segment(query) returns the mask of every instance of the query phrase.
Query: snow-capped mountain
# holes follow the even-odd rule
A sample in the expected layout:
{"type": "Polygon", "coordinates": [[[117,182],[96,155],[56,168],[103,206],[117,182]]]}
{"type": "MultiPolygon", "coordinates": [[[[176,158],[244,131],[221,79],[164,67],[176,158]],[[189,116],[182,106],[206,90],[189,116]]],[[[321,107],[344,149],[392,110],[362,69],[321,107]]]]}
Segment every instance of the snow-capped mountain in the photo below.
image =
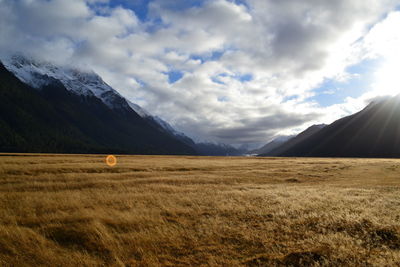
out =
{"type": "Polygon", "coordinates": [[[64,88],[73,94],[82,97],[93,97],[99,100],[109,108],[120,114],[127,114],[132,117],[132,111],[144,121],[146,125],[151,127],[177,141],[184,144],[200,154],[205,155],[240,155],[239,151],[232,147],[224,144],[196,143],[189,137],[183,133],[175,129],[167,122],[158,116],[154,116],[138,105],[126,99],[110,86],[103,81],[101,77],[92,71],[89,71],[66,66],[59,66],[46,62],[42,62],[19,55],[15,55],[7,59],[1,59],[1,62],[8,71],[15,75],[19,80],[40,92],[47,86],[51,86],[60,82],[64,88]]]}
{"type": "Polygon", "coordinates": [[[165,130],[165,125],[157,122],[150,114],[137,105],[128,101],[102,80],[100,76],[90,71],[83,71],[75,68],[60,66],[28,59],[21,56],[14,56],[7,59],[0,59],[0,151],[7,152],[50,152],[73,153],[110,153],[167,154],[197,154],[193,147],[171,133],[171,129],[165,130]]]}
{"type": "Polygon", "coordinates": [[[161,128],[167,132],[175,136],[188,138],[185,134],[175,130],[171,125],[159,117],[151,115],[150,113],[138,105],[124,98],[113,88],[103,81],[101,77],[92,71],[88,71],[70,67],[60,67],[47,62],[39,62],[20,55],[15,55],[7,59],[2,59],[3,65],[23,82],[37,89],[39,89],[53,81],[54,79],[61,82],[68,90],[79,95],[90,96],[94,96],[98,98],[105,104],[112,109],[121,108],[130,108],[143,118],[151,121],[156,127],[161,128]]]}
{"type": "Polygon", "coordinates": [[[94,96],[100,99],[104,103],[111,108],[126,108],[130,107],[140,115],[142,115],[141,108],[137,105],[131,103],[132,105],[127,104],[125,101],[121,101],[122,96],[115,90],[103,81],[101,77],[92,71],[86,71],[70,67],[60,67],[47,62],[41,62],[29,59],[20,55],[16,56],[13,56],[8,59],[1,59],[4,66],[23,82],[37,89],[39,89],[48,84],[52,81],[56,80],[62,83],[66,89],[79,95],[90,96],[94,96]]]}

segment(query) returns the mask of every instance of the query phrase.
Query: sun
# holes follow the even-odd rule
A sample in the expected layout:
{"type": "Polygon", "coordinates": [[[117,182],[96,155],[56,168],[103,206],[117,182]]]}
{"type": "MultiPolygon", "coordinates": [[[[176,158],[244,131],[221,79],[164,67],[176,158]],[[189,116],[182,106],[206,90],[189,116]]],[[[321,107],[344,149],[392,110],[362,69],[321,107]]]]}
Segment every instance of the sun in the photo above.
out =
{"type": "Polygon", "coordinates": [[[373,85],[373,90],[376,95],[387,96],[394,96],[400,94],[400,56],[393,58],[387,59],[383,62],[380,68],[375,72],[374,79],[375,81],[373,85]]]}

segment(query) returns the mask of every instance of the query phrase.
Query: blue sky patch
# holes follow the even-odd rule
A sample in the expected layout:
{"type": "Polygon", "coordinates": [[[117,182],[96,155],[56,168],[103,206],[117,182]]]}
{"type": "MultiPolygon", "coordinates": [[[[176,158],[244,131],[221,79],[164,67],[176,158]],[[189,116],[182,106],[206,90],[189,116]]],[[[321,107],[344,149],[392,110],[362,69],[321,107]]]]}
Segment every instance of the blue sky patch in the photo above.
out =
{"type": "Polygon", "coordinates": [[[211,56],[210,59],[211,60],[215,61],[220,59],[224,53],[223,51],[213,51],[211,56]]]}
{"type": "Polygon", "coordinates": [[[217,61],[222,57],[225,52],[226,51],[214,51],[210,54],[202,55],[198,54],[192,55],[191,54],[190,59],[196,60],[200,60],[202,64],[203,63],[207,61],[217,61]]]}
{"type": "Polygon", "coordinates": [[[218,102],[228,102],[228,97],[224,96],[219,97],[217,98],[218,102]]]}
{"type": "Polygon", "coordinates": [[[142,21],[143,21],[147,20],[148,12],[148,4],[152,1],[150,0],[136,0],[132,1],[118,0],[111,0],[113,1],[109,1],[108,6],[113,7],[121,6],[125,8],[133,10],[138,18],[142,21]]]}
{"type": "Polygon", "coordinates": [[[223,85],[226,84],[218,78],[221,76],[213,76],[215,77],[211,77],[211,80],[215,83],[223,85]]]}
{"type": "Polygon", "coordinates": [[[240,80],[242,82],[247,82],[252,80],[253,78],[252,74],[243,74],[245,75],[241,75],[237,77],[239,81],[240,80]]]}
{"type": "Polygon", "coordinates": [[[168,77],[169,83],[172,84],[179,80],[183,77],[183,72],[179,71],[170,71],[165,73],[169,76],[168,77]]]}
{"type": "Polygon", "coordinates": [[[359,97],[371,89],[372,79],[373,73],[381,61],[378,59],[369,59],[363,61],[358,64],[349,67],[345,70],[353,76],[346,81],[339,81],[332,79],[327,79],[323,82],[321,86],[314,90],[315,95],[307,100],[311,100],[316,101],[319,105],[324,107],[336,104],[343,103],[347,97],[352,97],[354,98],[359,97]]]}
{"type": "Polygon", "coordinates": [[[288,96],[283,99],[282,102],[287,102],[293,100],[295,100],[299,97],[296,95],[291,95],[293,96],[288,96]]]}

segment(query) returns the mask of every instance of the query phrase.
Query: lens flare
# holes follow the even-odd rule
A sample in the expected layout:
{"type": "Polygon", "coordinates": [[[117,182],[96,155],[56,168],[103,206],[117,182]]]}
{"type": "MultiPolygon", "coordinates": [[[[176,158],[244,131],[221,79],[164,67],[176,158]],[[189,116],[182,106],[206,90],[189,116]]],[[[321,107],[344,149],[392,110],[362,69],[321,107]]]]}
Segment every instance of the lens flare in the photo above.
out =
{"type": "Polygon", "coordinates": [[[106,164],[111,167],[115,166],[117,164],[117,160],[115,156],[111,155],[108,155],[105,160],[106,164]]]}

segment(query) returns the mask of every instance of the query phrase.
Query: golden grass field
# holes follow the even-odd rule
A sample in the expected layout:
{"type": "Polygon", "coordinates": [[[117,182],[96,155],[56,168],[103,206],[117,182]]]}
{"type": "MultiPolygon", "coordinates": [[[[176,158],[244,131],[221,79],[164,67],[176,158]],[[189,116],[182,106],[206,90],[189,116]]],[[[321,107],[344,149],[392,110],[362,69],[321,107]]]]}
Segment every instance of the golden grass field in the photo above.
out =
{"type": "Polygon", "coordinates": [[[0,266],[400,266],[400,159],[326,159],[304,158],[181,157],[165,156],[117,156],[118,164],[112,168],[105,164],[105,155],[10,155],[2,154],[0,158],[0,266]]]}

